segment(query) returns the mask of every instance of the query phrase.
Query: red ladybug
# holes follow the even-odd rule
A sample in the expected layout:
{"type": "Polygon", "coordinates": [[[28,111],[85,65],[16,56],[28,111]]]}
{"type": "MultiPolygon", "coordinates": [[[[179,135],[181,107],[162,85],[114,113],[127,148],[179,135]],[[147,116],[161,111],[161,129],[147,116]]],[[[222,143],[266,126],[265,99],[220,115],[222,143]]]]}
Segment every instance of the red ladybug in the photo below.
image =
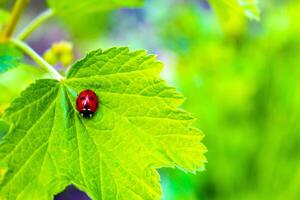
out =
{"type": "Polygon", "coordinates": [[[87,89],[87,90],[82,91],[78,96],[76,101],[77,109],[81,116],[85,118],[91,118],[97,110],[98,108],[98,98],[95,92],[91,90],[87,89]]]}

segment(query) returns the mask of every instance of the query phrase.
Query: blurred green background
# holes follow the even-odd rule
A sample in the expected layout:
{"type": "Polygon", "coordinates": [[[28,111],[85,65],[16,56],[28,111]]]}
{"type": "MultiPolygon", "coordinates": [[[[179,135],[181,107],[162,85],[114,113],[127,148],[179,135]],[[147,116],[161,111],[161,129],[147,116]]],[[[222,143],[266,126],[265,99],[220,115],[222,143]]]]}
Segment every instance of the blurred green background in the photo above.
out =
{"type": "MultiPolygon", "coordinates": [[[[195,175],[185,173],[175,169],[160,169],[165,200],[228,199],[257,199],[266,200],[285,199],[292,200],[300,199],[300,21],[300,1],[263,0],[258,3],[261,12],[260,21],[250,20],[233,9],[213,9],[206,0],[146,0],[143,7],[135,9],[122,9],[106,12],[89,14],[79,20],[74,16],[63,21],[53,19],[33,34],[27,41],[41,54],[54,42],[62,40],[72,41],[76,57],[81,58],[87,51],[98,48],[108,48],[114,46],[128,46],[133,50],[142,48],[157,55],[166,65],[162,75],[170,84],[176,86],[187,98],[183,108],[191,112],[197,119],[196,124],[206,135],[204,142],[208,149],[206,170],[195,175]]],[[[47,76],[40,69],[25,65],[0,75],[0,112],[34,79],[47,76]]],[[[21,25],[44,9],[44,1],[33,1],[21,25]]]]}

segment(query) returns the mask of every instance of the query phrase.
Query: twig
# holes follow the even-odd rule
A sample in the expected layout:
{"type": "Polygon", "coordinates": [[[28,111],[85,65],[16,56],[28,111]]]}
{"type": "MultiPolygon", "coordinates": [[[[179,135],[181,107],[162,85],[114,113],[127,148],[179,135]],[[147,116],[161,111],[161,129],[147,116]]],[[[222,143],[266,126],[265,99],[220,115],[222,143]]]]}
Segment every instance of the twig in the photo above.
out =
{"type": "Polygon", "coordinates": [[[40,56],[29,46],[25,43],[19,40],[15,39],[11,39],[10,42],[17,46],[17,47],[29,56],[38,64],[42,67],[44,68],[54,76],[57,80],[61,80],[65,78],[61,75],[48,63],[40,56]]]}

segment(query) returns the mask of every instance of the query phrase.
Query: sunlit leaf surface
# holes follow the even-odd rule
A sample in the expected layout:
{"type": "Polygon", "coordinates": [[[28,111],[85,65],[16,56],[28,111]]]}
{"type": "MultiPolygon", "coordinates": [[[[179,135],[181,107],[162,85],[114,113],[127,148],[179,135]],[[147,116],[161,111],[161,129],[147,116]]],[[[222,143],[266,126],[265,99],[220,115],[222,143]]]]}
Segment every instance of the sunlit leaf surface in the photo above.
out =
{"type": "Polygon", "coordinates": [[[8,200],[15,199],[53,199],[53,195],[62,191],[66,186],[73,184],[86,193],[93,199],[161,199],[162,195],[159,177],[156,169],[163,167],[177,167],[188,172],[193,172],[203,169],[206,160],[203,154],[207,149],[200,142],[203,136],[200,131],[191,125],[193,118],[190,114],[179,108],[185,98],[158,77],[163,65],[152,55],[147,55],[145,51],[129,52],[127,48],[113,48],[106,51],[97,50],[92,52],[85,58],[75,64],[69,72],[66,79],[60,82],[50,79],[42,79],[31,85],[12,104],[4,113],[3,118],[10,123],[12,127],[3,139],[0,148],[0,171],[3,170],[0,187],[0,196],[8,200]],[[100,101],[99,109],[92,119],[83,119],[76,110],[76,98],[78,93],[85,89],[91,89],[95,91],[100,101]]]}

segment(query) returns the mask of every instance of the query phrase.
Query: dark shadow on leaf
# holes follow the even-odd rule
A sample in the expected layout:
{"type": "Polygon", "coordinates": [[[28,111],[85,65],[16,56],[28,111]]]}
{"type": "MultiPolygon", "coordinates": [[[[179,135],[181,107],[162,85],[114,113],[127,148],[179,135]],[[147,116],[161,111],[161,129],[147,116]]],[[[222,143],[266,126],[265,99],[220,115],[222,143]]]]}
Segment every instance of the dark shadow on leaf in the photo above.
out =
{"type": "Polygon", "coordinates": [[[54,197],[54,200],[91,200],[85,193],[77,189],[75,186],[71,185],[69,186],[68,186],[65,190],[54,197]]]}

